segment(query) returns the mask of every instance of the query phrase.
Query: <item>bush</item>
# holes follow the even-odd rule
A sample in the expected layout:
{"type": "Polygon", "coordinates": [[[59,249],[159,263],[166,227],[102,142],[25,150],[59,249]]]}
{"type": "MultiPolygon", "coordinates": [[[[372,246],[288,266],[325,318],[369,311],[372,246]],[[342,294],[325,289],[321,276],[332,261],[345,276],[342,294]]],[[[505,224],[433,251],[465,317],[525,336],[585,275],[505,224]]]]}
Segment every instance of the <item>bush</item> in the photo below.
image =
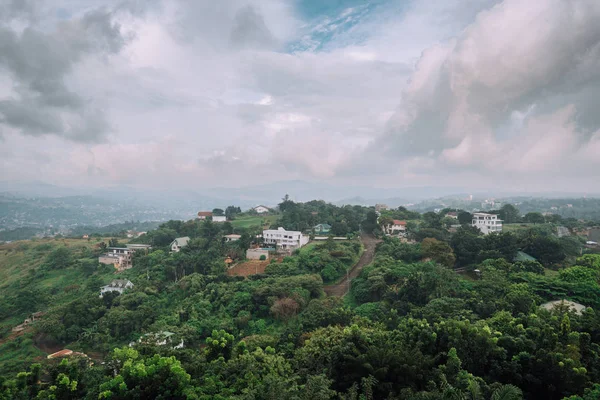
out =
{"type": "Polygon", "coordinates": [[[260,256],[259,260],[261,261],[265,261],[266,259],[266,254],[265,256],[264,254],[260,256]]]}

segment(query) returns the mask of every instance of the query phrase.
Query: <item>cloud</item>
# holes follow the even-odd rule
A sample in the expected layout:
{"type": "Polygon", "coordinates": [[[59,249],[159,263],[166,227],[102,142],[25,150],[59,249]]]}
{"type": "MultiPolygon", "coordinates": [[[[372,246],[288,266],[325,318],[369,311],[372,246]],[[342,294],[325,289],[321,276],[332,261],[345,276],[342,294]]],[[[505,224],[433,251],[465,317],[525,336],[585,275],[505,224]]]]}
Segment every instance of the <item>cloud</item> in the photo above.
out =
{"type": "Polygon", "coordinates": [[[384,0],[354,7],[342,2],[321,9],[327,12],[308,16],[298,10],[297,0],[231,0],[224,2],[201,0],[84,2],[59,0],[57,4],[5,1],[0,12],[0,118],[3,146],[11,149],[2,162],[3,171],[16,176],[27,174],[52,181],[104,184],[124,183],[144,186],[243,185],[255,180],[269,181],[295,179],[353,183],[360,179],[380,186],[457,185],[478,180],[505,187],[533,181],[550,188],[549,176],[560,178],[563,187],[573,187],[585,179],[598,177],[598,158],[593,155],[600,145],[600,115],[596,110],[600,90],[600,5],[589,1],[444,0],[397,2],[384,0]],[[152,170],[148,176],[140,176],[139,169],[152,170]],[[31,153],[43,161],[31,160],[31,153]]]}
{"type": "Polygon", "coordinates": [[[59,23],[55,30],[46,32],[33,26],[27,26],[20,33],[7,26],[0,26],[0,68],[10,75],[13,81],[7,95],[0,98],[0,124],[17,130],[24,134],[36,136],[48,134],[54,134],[78,141],[96,141],[101,139],[110,126],[101,109],[94,102],[71,90],[67,83],[68,76],[76,64],[86,57],[119,52],[126,42],[119,30],[119,25],[112,22],[112,13],[102,10],[96,10],[74,20],[59,23]]]}
{"type": "Polygon", "coordinates": [[[233,28],[231,34],[231,45],[235,48],[242,48],[246,47],[259,48],[272,48],[277,42],[266,25],[263,17],[250,5],[249,5],[237,11],[233,28]]]}
{"type": "Polygon", "coordinates": [[[495,177],[508,172],[530,178],[559,171],[573,173],[573,165],[580,165],[578,157],[582,150],[592,145],[590,134],[599,128],[595,112],[586,104],[592,99],[600,100],[600,24],[600,3],[581,0],[570,1],[544,0],[529,2],[506,0],[480,13],[458,36],[423,51],[407,86],[402,92],[399,108],[389,122],[385,133],[375,140],[367,152],[385,154],[387,162],[401,163],[416,155],[429,158],[439,170],[462,171],[475,169],[485,176],[495,177]],[[586,121],[585,126],[578,121],[586,121]]]}

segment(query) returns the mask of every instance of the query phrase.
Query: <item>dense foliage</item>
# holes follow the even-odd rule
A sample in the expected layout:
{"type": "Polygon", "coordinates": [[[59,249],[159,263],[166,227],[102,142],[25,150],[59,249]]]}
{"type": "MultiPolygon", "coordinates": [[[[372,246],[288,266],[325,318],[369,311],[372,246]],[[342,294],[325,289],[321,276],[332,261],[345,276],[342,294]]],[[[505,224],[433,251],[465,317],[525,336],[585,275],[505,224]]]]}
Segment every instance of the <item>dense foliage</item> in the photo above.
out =
{"type": "MultiPolygon", "coordinates": [[[[10,286],[9,296],[0,299],[0,318],[23,317],[42,308],[46,313],[30,332],[0,346],[4,349],[44,342],[89,354],[16,366],[1,369],[0,399],[353,399],[555,399],[586,400],[598,398],[600,391],[600,314],[600,255],[589,253],[576,258],[566,241],[536,227],[485,236],[466,226],[453,230],[444,213],[414,214],[404,209],[386,211],[386,217],[410,219],[408,238],[382,238],[373,260],[353,281],[347,298],[328,296],[324,292],[357,262],[363,249],[353,234],[361,228],[380,235],[376,212],[363,207],[336,207],[322,202],[296,203],[284,198],[275,225],[309,232],[316,223],[345,226],[332,234],[350,236],[349,240],[314,242],[280,260],[273,258],[263,274],[240,277],[227,275],[225,257],[241,261],[260,228],[235,228],[242,236],[235,243],[222,240],[234,227],[209,221],[170,221],[139,239],[153,245],[152,252],[135,254],[134,267],[119,275],[136,285],[122,294],[98,295],[98,287],[115,276],[93,261],[103,246],[31,245],[22,251],[38,259],[28,276],[10,286]],[[578,314],[564,305],[550,310],[539,307],[549,300],[571,299],[588,307],[578,314]],[[73,274],[81,281],[76,287],[55,289],[47,278],[73,274]],[[168,246],[174,237],[190,236],[189,246],[170,254],[168,246]],[[537,260],[518,258],[518,251],[526,252],[537,260]]],[[[233,216],[239,210],[227,208],[233,216]]]]}

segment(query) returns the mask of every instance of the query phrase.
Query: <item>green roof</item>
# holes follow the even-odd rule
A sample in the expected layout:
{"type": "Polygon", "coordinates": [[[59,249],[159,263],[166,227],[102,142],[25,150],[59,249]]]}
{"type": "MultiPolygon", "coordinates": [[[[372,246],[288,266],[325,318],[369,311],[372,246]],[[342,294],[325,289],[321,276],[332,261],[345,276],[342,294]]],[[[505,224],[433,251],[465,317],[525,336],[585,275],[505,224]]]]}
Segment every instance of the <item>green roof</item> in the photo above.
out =
{"type": "Polygon", "coordinates": [[[325,223],[323,224],[319,224],[314,227],[316,228],[320,227],[326,229],[331,229],[331,225],[325,223]]]}
{"type": "Polygon", "coordinates": [[[524,252],[520,251],[518,251],[513,261],[537,261],[537,259],[530,255],[524,252]]]}

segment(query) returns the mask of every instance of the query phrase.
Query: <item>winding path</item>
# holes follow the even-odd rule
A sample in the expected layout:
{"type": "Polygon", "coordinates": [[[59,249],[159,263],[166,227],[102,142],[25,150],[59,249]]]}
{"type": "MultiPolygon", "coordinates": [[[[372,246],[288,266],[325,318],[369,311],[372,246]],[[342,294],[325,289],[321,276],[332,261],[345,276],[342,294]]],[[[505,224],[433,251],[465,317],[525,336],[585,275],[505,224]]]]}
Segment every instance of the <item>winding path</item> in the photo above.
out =
{"type": "Polygon", "coordinates": [[[324,286],[324,290],[327,295],[341,297],[345,295],[349,290],[351,280],[358,276],[364,267],[372,262],[375,254],[375,246],[382,241],[371,236],[362,234],[360,239],[364,247],[364,251],[359,260],[352,268],[349,272],[347,276],[342,279],[339,283],[331,285],[324,286]]]}

